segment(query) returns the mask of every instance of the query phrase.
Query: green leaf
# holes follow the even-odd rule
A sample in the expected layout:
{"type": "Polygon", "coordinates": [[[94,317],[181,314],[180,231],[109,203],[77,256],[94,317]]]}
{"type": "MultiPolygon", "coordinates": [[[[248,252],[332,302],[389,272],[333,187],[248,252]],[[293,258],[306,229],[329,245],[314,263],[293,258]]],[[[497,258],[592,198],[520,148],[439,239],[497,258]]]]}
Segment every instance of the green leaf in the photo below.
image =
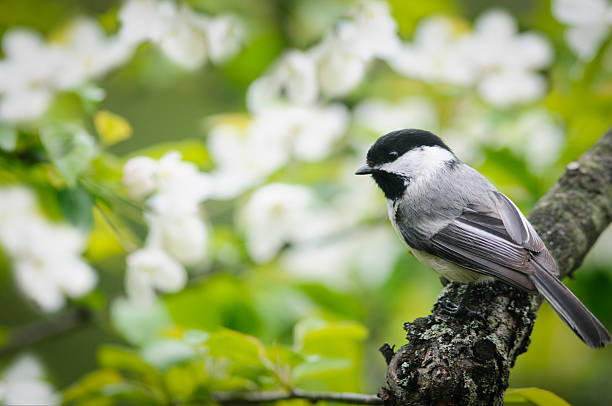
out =
{"type": "Polygon", "coordinates": [[[104,110],[100,110],[94,116],[94,123],[96,130],[103,142],[107,145],[111,145],[129,138],[133,135],[133,130],[129,122],[124,118],[111,112],[104,110]]]}
{"type": "Polygon", "coordinates": [[[142,345],[156,338],[158,331],[171,323],[170,317],[163,303],[159,302],[152,305],[140,305],[132,302],[126,299],[121,298],[115,300],[111,308],[111,318],[114,328],[129,342],[135,345],[142,345]]]}
{"type": "Polygon", "coordinates": [[[204,343],[210,336],[210,334],[204,331],[199,330],[195,329],[191,329],[184,332],[182,338],[184,342],[190,345],[199,345],[204,343]]]}
{"type": "Polygon", "coordinates": [[[103,345],[98,349],[97,354],[98,363],[104,368],[116,369],[141,374],[155,374],[155,370],[151,366],[141,359],[137,353],[130,349],[112,345],[103,345]]]}
{"type": "Polygon", "coordinates": [[[273,344],[267,348],[267,358],[273,362],[277,366],[274,368],[279,369],[283,367],[293,368],[300,364],[305,362],[306,358],[300,354],[296,352],[291,348],[278,344],[273,344]]]}
{"type": "Polygon", "coordinates": [[[205,283],[184,289],[178,293],[165,295],[163,300],[166,305],[174,323],[188,329],[192,328],[208,331],[214,331],[219,327],[224,327],[248,333],[257,333],[260,321],[259,316],[254,307],[253,301],[244,281],[226,273],[220,273],[207,279],[205,283]],[[207,309],[207,311],[194,311],[194,309],[207,309]]]}
{"type": "Polygon", "coordinates": [[[137,405],[141,406],[150,405],[161,405],[163,401],[156,396],[157,392],[152,392],[145,387],[126,382],[120,382],[116,383],[110,384],[101,389],[104,396],[116,398],[122,400],[121,404],[137,405]]]}
{"type": "Polygon", "coordinates": [[[179,340],[169,339],[163,339],[150,342],[142,349],[141,353],[144,359],[151,365],[159,369],[166,369],[172,366],[183,363],[192,359],[196,356],[196,351],[189,345],[179,340]]]}
{"type": "Polygon", "coordinates": [[[335,291],[322,284],[316,283],[299,283],[296,287],[313,301],[321,306],[347,318],[354,319],[359,319],[363,318],[363,304],[354,296],[347,293],[335,291]]]}
{"type": "Polygon", "coordinates": [[[14,151],[17,145],[18,133],[14,128],[5,124],[0,124],[0,149],[9,152],[14,151]]]}
{"type": "Polygon", "coordinates": [[[90,83],[78,87],[74,89],[74,93],[79,97],[84,108],[87,113],[92,114],[95,110],[99,103],[105,98],[106,94],[104,89],[90,83]]]}
{"type": "Polygon", "coordinates": [[[328,372],[342,370],[353,367],[353,361],[349,359],[339,358],[333,358],[314,356],[309,356],[305,362],[295,367],[291,372],[292,382],[295,384],[299,384],[301,380],[320,377],[328,372]]]}
{"type": "Polygon", "coordinates": [[[533,387],[523,388],[509,389],[505,392],[504,399],[504,405],[507,406],[521,405],[532,406],[570,406],[570,404],[552,392],[533,387]]]}
{"type": "Polygon", "coordinates": [[[237,363],[247,364],[252,366],[265,367],[269,366],[269,360],[267,360],[265,346],[255,337],[227,329],[223,329],[210,335],[209,339],[205,342],[205,346],[209,349],[209,354],[214,357],[225,358],[237,363]]]}
{"type": "Polygon", "coordinates": [[[107,385],[123,381],[123,377],[117,372],[111,369],[101,369],[86,375],[77,382],[64,391],[63,396],[63,401],[67,403],[75,401],[80,402],[84,398],[93,394],[98,393],[107,385]]]}
{"type": "Polygon", "coordinates": [[[358,342],[364,340],[368,334],[367,328],[357,323],[348,321],[336,322],[328,322],[318,319],[310,318],[301,321],[296,324],[294,332],[295,348],[300,351],[306,354],[321,354],[330,352],[331,348],[336,347],[335,343],[344,346],[348,342],[358,342]]]}
{"type": "Polygon", "coordinates": [[[174,366],[167,370],[164,376],[165,385],[172,396],[184,401],[195,391],[198,385],[198,382],[203,380],[207,377],[204,372],[205,368],[200,363],[193,363],[193,364],[174,366]]]}
{"type": "Polygon", "coordinates": [[[68,222],[81,230],[86,232],[92,229],[93,223],[93,208],[94,200],[90,194],[83,188],[78,184],[75,188],[64,188],[58,192],[58,199],[63,216],[68,222]]]}
{"type": "Polygon", "coordinates": [[[96,154],[96,146],[92,137],[82,128],[73,124],[65,124],[61,125],[44,127],[41,131],[40,135],[41,141],[47,153],[50,160],[64,178],[67,184],[71,187],[75,187],[77,178],[82,172],[88,168],[91,161],[96,154]]]}

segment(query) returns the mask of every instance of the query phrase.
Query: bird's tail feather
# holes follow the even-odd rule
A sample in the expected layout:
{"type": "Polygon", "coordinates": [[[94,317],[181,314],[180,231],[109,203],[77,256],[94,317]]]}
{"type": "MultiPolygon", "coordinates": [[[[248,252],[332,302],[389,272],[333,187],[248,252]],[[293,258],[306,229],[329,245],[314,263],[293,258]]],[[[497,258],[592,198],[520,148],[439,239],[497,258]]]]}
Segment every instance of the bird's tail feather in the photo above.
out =
{"type": "Polygon", "coordinates": [[[576,334],[581,339],[588,345],[595,348],[602,347],[611,341],[611,337],[609,333],[603,325],[557,277],[548,271],[533,258],[532,260],[535,265],[536,272],[530,276],[538,291],[552,307],[559,316],[576,334]]]}

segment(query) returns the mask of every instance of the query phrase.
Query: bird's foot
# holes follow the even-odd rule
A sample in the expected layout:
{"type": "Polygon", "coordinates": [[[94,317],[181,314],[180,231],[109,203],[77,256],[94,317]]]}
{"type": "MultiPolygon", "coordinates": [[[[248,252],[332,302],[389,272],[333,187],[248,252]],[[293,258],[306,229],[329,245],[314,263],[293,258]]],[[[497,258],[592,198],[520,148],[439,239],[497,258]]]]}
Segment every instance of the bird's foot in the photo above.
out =
{"type": "Polygon", "coordinates": [[[441,312],[450,316],[459,317],[472,318],[476,318],[486,324],[486,318],[483,313],[477,311],[473,311],[463,304],[459,304],[453,303],[449,301],[441,302],[441,312]]]}
{"type": "Polygon", "coordinates": [[[461,307],[461,306],[455,303],[448,301],[444,301],[440,303],[441,307],[441,311],[445,314],[452,316],[457,316],[461,307]]]}

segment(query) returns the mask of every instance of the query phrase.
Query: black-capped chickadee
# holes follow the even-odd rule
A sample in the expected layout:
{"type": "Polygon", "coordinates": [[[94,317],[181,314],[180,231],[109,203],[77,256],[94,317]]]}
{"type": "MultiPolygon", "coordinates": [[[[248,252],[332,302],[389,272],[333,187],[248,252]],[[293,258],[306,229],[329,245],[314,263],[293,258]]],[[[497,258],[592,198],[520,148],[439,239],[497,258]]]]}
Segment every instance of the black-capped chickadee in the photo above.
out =
{"type": "Polygon", "coordinates": [[[393,226],[409,247],[415,257],[448,280],[465,283],[483,283],[497,279],[528,292],[542,295],[566,324],[590,347],[602,347],[612,340],[607,330],[558,278],[559,271],[553,258],[532,226],[510,199],[501,193],[481,174],[458,159],[439,137],[429,132],[415,129],[405,129],[387,134],[379,138],[367,152],[367,164],[357,170],[356,175],[371,175],[387,197],[388,214],[393,226]]]}

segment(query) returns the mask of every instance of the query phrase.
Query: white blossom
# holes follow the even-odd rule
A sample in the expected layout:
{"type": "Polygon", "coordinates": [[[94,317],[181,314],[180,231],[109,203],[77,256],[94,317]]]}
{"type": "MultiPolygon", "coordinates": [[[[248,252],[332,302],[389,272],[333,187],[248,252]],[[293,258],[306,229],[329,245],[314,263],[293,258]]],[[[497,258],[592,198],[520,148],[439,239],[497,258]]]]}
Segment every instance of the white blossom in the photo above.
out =
{"type": "Polygon", "coordinates": [[[357,280],[368,286],[377,286],[384,282],[389,275],[396,260],[402,249],[397,238],[387,226],[373,227],[353,230],[349,233],[339,236],[334,239],[323,240],[319,244],[297,245],[283,254],[281,261],[283,268],[289,273],[303,280],[318,281],[332,286],[336,288],[349,286],[357,280]],[[377,255],[371,255],[374,251],[377,255]]]}
{"type": "Polygon", "coordinates": [[[475,68],[466,51],[465,41],[467,34],[457,30],[450,19],[434,16],[425,19],[417,26],[414,36],[413,42],[404,44],[400,51],[390,56],[387,60],[391,67],[401,74],[410,77],[414,77],[429,82],[439,82],[467,86],[473,84],[476,78],[475,68]]]}
{"type": "Polygon", "coordinates": [[[70,23],[53,42],[46,43],[41,35],[28,29],[16,28],[7,31],[3,37],[3,50],[6,58],[0,62],[0,120],[16,122],[27,122],[36,120],[44,114],[56,92],[74,88],[89,80],[99,77],[121,64],[131,55],[131,48],[117,39],[106,37],[100,25],[91,19],[81,18],[70,23]]]}
{"type": "Polygon", "coordinates": [[[355,108],[353,115],[356,121],[362,125],[381,135],[396,130],[407,128],[422,128],[434,131],[437,127],[437,113],[434,106],[427,99],[414,97],[410,98],[394,103],[388,101],[376,99],[367,99],[358,104],[355,108]]]}
{"type": "Polygon", "coordinates": [[[206,60],[208,52],[208,43],[206,35],[206,29],[207,19],[194,13],[186,6],[177,6],[173,3],[167,3],[165,2],[160,4],[165,10],[167,14],[166,29],[157,42],[164,55],[171,60],[184,68],[192,70],[201,67],[206,60]]]}
{"type": "Polygon", "coordinates": [[[554,16],[561,22],[569,26],[565,33],[565,39],[572,51],[581,59],[587,61],[591,60],[595,55],[607,35],[612,24],[612,6],[605,0],[554,0],[552,3],[552,11],[554,16]]]}
{"type": "Polygon", "coordinates": [[[47,312],[59,310],[65,303],[65,296],[80,297],[90,292],[97,282],[97,274],[80,256],[86,245],[86,237],[78,230],[65,224],[49,222],[39,211],[33,193],[28,189],[21,187],[0,188],[0,241],[13,261],[13,269],[17,285],[24,294],[47,312]]]}
{"type": "Polygon", "coordinates": [[[181,265],[162,250],[157,248],[144,248],[131,253],[127,258],[126,289],[129,297],[137,302],[150,304],[153,303],[155,296],[155,290],[166,292],[174,292],[178,291],[184,287],[187,280],[187,275],[185,270],[181,265]]]}
{"type": "MultiPolygon", "coordinates": [[[[145,217],[149,230],[144,249],[128,258],[128,289],[132,296],[150,297],[154,291],[148,285],[164,289],[156,285],[140,273],[132,270],[152,257],[166,255],[169,259],[161,270],[175,268],[169,265],[175,262],[185,265],[192,265],[204,259],[208,243],[208,229],[198,206],[213,193],[212,179],[208,174],[200,172],[194,163],[183,161],[180,152],[170,151],[157,161],[147,157],[134,157],[125,164],[123,172],[123,181],[133,197],[147,197],[147,209],[145,217]]],[[[179,266],[183,274],[185,271],[179,266]]]]}
{"type": "Polygon", "coordinates": [[[158,212],[171,210],[185,212],[192,212],[197,209],[197,205],[209,197],[211,192],[209,176],[199,171],[196,165],[190,162],[183,161],[180,153],[176,151],[170,151],[157,161],[149,157],[139,156],[131,159],[123,166],[123,176],[122,180],[129,194],[135,198],[141,198],[152,195],[147,202],[158,212]]]}
{"type": "Polygon", "coordinates": [[[283,268],[289,273],[303,280],[313,280],[327,284],[337,288],[347,287],[357,279],[368,286],[377,285],[385,281],[402,249],[400,241],[394,234],[392,229],[386,226],[360,226],[362,220],[375,218],[380,215],[380,207],[384,204],[384,197],[373,181],[362,185],[354,182],[354,171],[361,163],[369,144],[354,146],[363,153],[356,154],[358,158],[349,160],[342,166],[339,185],[341,189],[331,200],[323,205],[314,203],[304,214],[307,219],[292,241],[292,245],[282,255],[280,259],[283,268]],[[371,253],[376,251],[377,255],[372,257],[371,253]],[[370,247],[365,252],[363,247],[370,247]]]}
{"type": "Polygon", "coordinates": [[[358,3],[352,11],[353,18],[356,29],[356,37],[352,45],[362,48],[365,55],[369,55],[376,57],[384,58],[396,53],[400,45],[400,40],[397,34],[397,24],[391,14],[390,6],[386,1],[370,0],[365,0],[358,3]]]}
{"type": "Polygon", "coordinates": [[[251,112],[259,112],[280,101],[287,101],[294,104],[306,105],[313,104],[320,95],[329,98],[344,96],[361,83],[369,63],[372,59],[386,57],[396,53],[400,46],[400,41],[397,35],[397,25],[391,15],[388,3],[381,1],[361,1],[351,11],[352,20],[340,22],[334,29],[329,31],[321,43],[304,52],[293,50],[283,55],[270,71],[258,79],[250,86],[247,98],[247,104],[251,112]]]}
{"type": "Polygon", "coordinates": [[[162,249],[179,262],[184,265],[192,265],[200,261],[205,257],[208,243],[208,231],[206,225],[202,219],[198,212],[188,213],[176,212],[170,211],[159,213],[152,213],[147,216],[147,222],[150,228],[146,244],[147,247],[156,247],[162,249]]]}
{"type": "Polygon", "coordinates": [[[257,262],[266,262],[272,259],[284,244],[291,242],[300,235],[301,230],[310,220],[307,215],[309,207],[313,204],[314,200],[310,190],[304,187],[293,185],[275,183],[264,186],[256,190],[240,213],[240,222],[245,230],[247,246],[250,255],[257,262]]]}
{"type": "Polygon", "coordinates": [[[491,10],[486,12],[476,20],[474,33],[467,41],[468,52],[476,66],[481,77],[478,89],[483,98],[492,104],[499,107],[505,107],[535,100],[544,95],[547,87],[544,78],[535,71],[546,67],[552,62],[552,50],[548,41],[539,34],[529,32],[518,35],[515,19],[503,10],[491,10]]]}
{"type": "Polygon", "coordinates": [[[305,161],[312,161],[319,160],[328,155],[334,142],[344,134],[348,121],[348,114],[345,107],[340,104],[333,104],[325,107],[304,107],[284,105],[269,109],[257,115],[254,120],[250,130],[251,136],[256,143],[260,143],[268,148],[280,148],[286,155],[285,161],[292,156],[305,161]]]}
{"type": "Polygon", "coordinates": [[[538,172],[557,161],[561,154],[565,145],[565,136],[562,128],[545,109],[537,109],[527,111],[516,119],[498,127],[495,142],[498,146],[507,146],[516,154],[524,158],[526,163],[532,171],[538,172]]]}
{"type": "Polygon", "coordinates": [[[254,81],[249,87],[247,95],[247,102],[250,111],[256,113],[281,103],[284,95],[289,102],[294,104],[305,105],[313,104],[316,100],[318,95],[318,87],[316,69],[316,60],[312,55],[296,50],[292,50],[285,54],[275,65],[270,72],[254,81]]]}
{"type": "Polygon", "coordinates": [[[215,62],[220,62],[237,53],[243,41],[244,31],[242,24],[238,19],[232,16],[223,16],[212,18],[195,12],[186,4],[178,5],[174,1],[140,0],[128,0],[122,7],[119,13],[121,28],[119,35],[122,41],[135,46],[144,41],[149,41],[156,45],[169,59],[186,69],[192,70],[201,67],[209,57],[215,62]]]}
{"type": "Polygon", "coordinates": [[[6,58],[0,62],[0,120],[20,122],[31,121],[39,118],[47,109],[53,96],[54,91],[58,88],[57,78],[61,68],[62,54],[58,49],[47,47],[39,34],[31,30],[20,28],[14,28],[7,31],[2,38],[2,48],[6,58]]]}
{"type": "Polygon", "coordinates": [[[345,95],[361,83],[365,74],[368,62],[370,61],[371,55],[369,47],[361,48],[355,42],[357,27],[349,22],[340,23],[336,30],[330,32],[320,45],[312,50],[318,61],[318,78],[321,91],[325,96],[331,98],[345,95]]]}
{"type": "Polygon", "coordinates": [[[339,104],[333,104],[325,107],[315,106],[310,107],[279,104],[257,114],[247,123],[242,125],[238,124],[224,123],[214,126],[208,138],[208,146],[217,168],[210,174],[212,196],[221,199],[231,198],[260,183],[292,158],[307,161],[320,160],[328,155],[335,141],[343,135],[348,124],[348,113],[345,107],[339,104]]]}
{"type": "Polygon", "coordinates": [[[208,175],[199,171],[196,164],[182,160],[182,155],[176,151],[169,151],[157,162],[156,179],[156,190],[157,194],[150,203],[159,211],[172,210],[178,210],[182,207],[189,211],[207,198],[211,192],[209,182],[208,175]],[[162,196],[172,199],[174,206],[167,205],[166,208],[161,208],[163,202],[155,200],[162,196]]]}
{"type": "Polygon", "coordinates": [[[119,10],[118,16],[121,26],[119,36],[123,42],[136,46],[142,42],[147,41],[158,41],[164,34],[168,28],[167,16],[172,15],[173,7],[169,2],[161,6],[157,0],[127,0],[119,10]],[[166,11],[169,7],[171,11],[166,11]]]}
{"type": "Polygon", "coordinates": [[[234,197],[250,187],[257,185],[273,172],[286,162],[287,156],[283,149],[274,144],[267,145],[254,139],[249,132],[250,124],[243,125],[227,123],[222,123],[213,127],[207,139],[207,144],[212,157],[216,165],[216,169],[211,173],[213,198],[225,199],[234,197]]]}
{"type": "Polygon", "coordinates": [[[397,25],[391,15],[389,6],[386,2],[378,1],[361,1],[352,11],[353,20],[340,22],[335,29],[330,31],[322,42],[311,51],[318,61],[319,84],[324,95],[331,98],[343,96],[359,85],[364,77],[369,63],[375,58],[381,58],[388,57],[397,53],[401,45],[397,32],[397,25]]]}
{"type": "Polygon", "coordinates": [[[220,63],[237,54],[241,47],[245,39],[246,34],[243,23],[236,17],[231,15],[224,15],[210,19],[206,27],[210,59],[215,63],[220,63]]]}
{"type": "Polygon", "coordinates": [[[55,405],[60,403],[60,398],[51,384],[45,381],[44,377],[45,373],[39,360],[28,354],[21,356],[6,368],[3,372],[0,379],[0,400],[3,404],[16,406],[21,405],[35,405],[48,406],[55,405]]]}
{"type": "Polygon", "coordinates": [[[497,72],[487,75],[479,84],[478,89],[482,97],[494,106],[504,107],[536,100],[545,94],[547,85],[543,77],[523,71],[507,71],[505,72],[497,72]]]}
{"type": "Polygon", "coordinates": [[[533,32],[519,33],[514,18],[505,11],[493,9],[486,12],[477,19],[472,32],[459,31],[451,19],[435,16],[426,18],[418,26],[412,43],[404,44],[400,51],[387,58],[388,64],[400,74],[429,82],[470,86],[475,85],[481,96],[492,105],[503,108],[536,100],[544,95],[547,87],[544,78],[537,71],[548,67],[552,60],[552,49],[549,42],[541,35],[533,32]]]}
{"type": "Polygon", "coordinates": [[[131,159],[124,165],[122,181],[126,188],[128,193],[134,198],[142,198],[150,194],[155,190],[157,185],[156,182],[155,175],[157,168],[157,164],[153,158],[140,156],[131,159]]]}
{"type": "Polygon", "coordinates": [[[542,108],[526,110],[520,114],[501,120],[498,114],[489,111],[477,103],[463,103],[452,114],[453,120],[439,132],[445,141],[461,159],[475,166],[483,162],[484,158],[482,148],[487,147],[496,149],[507,148],[516,155],[521,157],[533,172],[539,173],[558,160],[565,146],[565,135],[562,127],[549,112],[542,108]]]}
{"type": "Polygon", "coordinates": [[[60,48],[63,54],[62,67],[58,74],[57,80],[59,87],[65,89],[75,87],[89,80],[100,77],[122,64],[131,56],[132,48],[115,37],[107,37],[99,24],[93,19],[81,17],[74,20],[65,28],[63,36],[50,45],[60,48]]]}

